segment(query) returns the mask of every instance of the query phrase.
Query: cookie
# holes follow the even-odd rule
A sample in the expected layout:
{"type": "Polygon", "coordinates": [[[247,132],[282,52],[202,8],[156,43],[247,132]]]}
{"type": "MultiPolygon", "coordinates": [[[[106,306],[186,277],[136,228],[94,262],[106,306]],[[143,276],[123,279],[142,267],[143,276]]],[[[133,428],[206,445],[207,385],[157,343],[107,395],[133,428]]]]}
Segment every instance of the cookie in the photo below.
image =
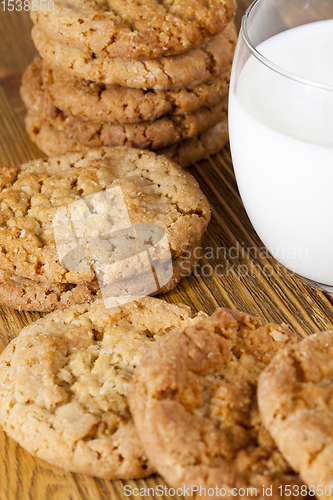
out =
{"type": "Polygon", "coordinates": [[[28,110],[25,119],[25,126],[30,139],[37,145],[41,152],[45,153],[48,156],[63,154],[70,152],[83,151],[89,151],[88,147],[83,145],[72,139],[70,139],[62,132],[60,132],[49,125],[42,123],[41,118],[32,110],[28,110]]]}
{"type": "MultiPolygon", "coordinates": [[[[226,119],[197,137],[185,140],[164,148],[157,150],[157,153],[166,155],[184,168],[188,167],[194,163],[207,158],[221,150],[228,141],[228,123],[226,119]]],[[[65,153],[69,151],[87,151],[89,148],[72,139],[70,139],[62,132],[60,132],[49,125],[45,125],[33,111],[28,111],[25,121],[27,131],[32,141],[37,144],[39,149],[48,155],[53,155],[65,153]]]]}
{"type": "MultiPolygon", "coordinates": [[[[104,148],[31,161],[18,167],[0,166],[0,269],[39,281],[54,283],[87,283],[96,280],[95,270],[109,284],[121,280],[152,276],[152,265],[155,269],[156,287],[149,292],[164,288],[171,281],[175,286],[176,268],[174,275],[172,264],[184,258],[188,262],[187,251],[198,246],[210,219],[209,204],[194,178],[165,156],[146,151],[121,147],[117,148],[104,148]]],[[[184,275],[188,274],[188,267],[184,265],[184,275]]]]}
{"type": "MultiPolygon", "coordinates": [[[[83,284],[56,283],[40,282],[18,276],[12,273],[0,270],[0,304],[15,309],[28,311],[49,312],[57,310],[63,310],[74,305],[89,303],[101,297],[101,292],[98,282],[83,284]]],[[[174,288],[183,277],[189,274],[199,259],[201,254],[201,250],[198,246],[193,246],[188,248],[184,254],[173,261],[173,276],[167,284],[155,290],[151,295],[165,293],[174,288]]],[[[148,274],[139,276],[140,284],[135,280],[131,280],[129,293],[135,294],[135,288],[142,288],[142,281],[146,280],[147,289],[150,278],[148,274]]],[[[117,283],[118,289],[122,288],[129,287],[128,280],[121,280],[117,283]]]]}
{"type": "Polygon", "coordinates": [[[204,313],[194,315],[188,306],[169,304],[159,299],[147,298],[117,308],[105,309],[101,300],[89,305],[75,306],[64,311],[52,313],[23,329],[18,337],[10,343],[0,356],[0,419],[2,427],[9,435],[32,454],[66,470],[107,478],[134,478],[149,476],[154,471],[147,459],[138,436],[128,407],[127,394],[133,371],[144,353],[158,338],[171,329],[194,322],[204,313]]]}
{"type": "Polygon", "coordinates": [[[286,327],[273,324],[260,326],[257,319],[247,314],[222,308],[209,317],[201,319],[193,325],[171,332],[159,340],[145,355],[135,372],[129,394],[129,405],[139,434],[149,459],[170,486],[187,489],[196,499],[203,495],[215,498],[231,496],[241,499],[248,490],[257,498],[288,498],[279,494],[278,486],[300,484],[299,478],[284,459],[261,422],[257,404],[257,383],[259,375],[278,351],[286,345],[299,343],[300,338],[286,327]]]}
{"type": "MultiPolygon", "coordinates": [[[[135,89],[116,85],[109,85],[68,77],[65,73],[43,66],[42,73],[42,77],[44,91],[58,109],[86,121],[111,122],[131,123],[141,121],[152,121],[166,114],[186,114],[196,112],[201,108],[214,106],[224,97],[228,95],[231,69],[231,64],[221,74],[211,78],[208,82],[200,84],[191,89],[181,89],[176,91],[150,90],[135,89]]],[[[27,79],[29,72],[33,72],[34,65],[42,68],[42,61],[39,57],[28,67],[25,73],[27,79]]]]}
{"type": "Polygon", "coordinates": [[[92,0],[61,1],[55,0],[53,10],[45,9],[30,10],[31,19],[49,37],[62,43],[77,47],[88,52],[116,57],[133,58],[153,58],[175,54],[189,50],[214,35],[223,31],[227,23],[233,19],[236,8],[235,0],[212,0],[208,2],[201,0],[187,0],[166,2],[162,3],[151,0],[139,3],[135,0],[118,0],[112,3],[103,3],[92,0]]]}
{"type": "Polygon", "coordinates": [[[162,116],[156,120],[137,123],[102,123],[90,121],[84,121],[72,115],[67,114],[56,108],[43,89],[41,72],[32,68],[24,77],[21,88],[21,96],[28,109],[32,109],[47,124],[65,133],[66,137],[89,147],[114,146],[126,146],[139,148],[156,149],[199,135],[223,120],[227,119],[228,94],[214,106],[201,108],[195,113],[182,115],[174,114],[162,116]]]}
{"type": "Polygon", "coordinates": [[[332,425],[333,405],[333,332],[329,331],[310,336],[297,345],[288,347],[280,352],[263,372],[259,378],[258,393],[259,406],[263,422],[275,440],[280,450],[291,464],[299,473],[305,483],[312,486],[312,497],[316,493],[321,497],[319,487],[323,490],[323,498],[333,498],[332,462],[333,456],[333,429],[332,425]]]}
{"type": "Polygon", "coordinates": [[[28,311],[51,312],[55,310],[62,310],[74,305],[93,302],[100,294],[98,283],[92,283],[76,285],[70,284],[39,282],[26,278],[22,278],[8,272],[0,270],[0,304],[11,308],[28,311]]]}
{"type": "MultiPolygon", "coordinates": [[[[153,121],[145,121],[137,123],[102,123],[90,121],[85,121],[61,111],[54,106],[41,88],[36,94],[36,100],[32,108],[45,123],[64,133],[70,139],[77,141],[86,146],[94,148],[104,146],[125,146],[146,149],[157,149],[199,135],[223,120],[227,119],[228,96],[224,97],[221,101],[211,108],[202,108],[195,113],[182,115],[165,115],[153,121]]],[[[26,78],[22,85],[21,94],[27,106],[29,105],[24,98],[25,94],[30,92],[24,88],[30,86],[30,80],[26,78]]],[[[36,87],[32,82],[31,87],[36,87]]]]}
{"type": "Polygon", "coordinates": [[[228,128],[228,118],[220,122],[213,127],[196,137],[182,141],[167,147],[156,150],[160,154],[164,154],[168,156],[184,168],[186,168],[199,161],[206,159],[220,151],[227,143],[229,139],[228,128]]]}
{"type": "Polygon", "coordinates": [[[97,55],[59,43],[49,38],[35,25],[32,30],[32,38],[38,51],[49,67],[62,71],[73,77],[108,84],[141,89],[153,89],[174,90],[186,88],[191,89],[215,76],[220,74],[231,64],[237,38],[235,25],[231,21],[224,31],[199,47],[178,55],[151,59],[134,60],[122,58],[114,58],[97,55]]]}

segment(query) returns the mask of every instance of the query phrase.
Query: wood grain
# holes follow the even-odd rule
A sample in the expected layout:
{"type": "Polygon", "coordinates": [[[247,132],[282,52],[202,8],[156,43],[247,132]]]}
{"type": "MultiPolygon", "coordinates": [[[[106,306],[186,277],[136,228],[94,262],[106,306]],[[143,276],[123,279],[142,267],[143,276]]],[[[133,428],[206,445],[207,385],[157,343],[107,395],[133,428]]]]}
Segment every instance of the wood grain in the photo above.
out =
{"type": "MultiPolygon", "coordinates": [[[[184,302],[196,310],[203,310],[210,314],[219,305],[248,311],[266,321],[285,322],[295,331],[304,336],[320,330],[332,328],[333,317],[332,296],[311,289],[285,270],[265,251],[264,246],[254,231],[242,205],[235,180],[229,150],[227,146],[215,157],[201,163],[191,169],[211,203],[213,217],[204,241],[204,256],[194,274],[181,282],[177,288],[164,296],[168,302],[184,302]]],[[[151,488],[165,484],[162,478],[154,475],[146,480],[130,481],[110,481],[97,479],[82,475],[67,473],[31,456],[0,431],[0,500],[125,500],[124,486],[151,488]]],[[[24,108],[19,96],[19,84],[23,70],[32,59],[35,52],[29,35],[30,23],[27,12],[1,12],[0,21],[1,44],[0,51],[0,162],[16,164],[42,155],[30,141],[24,129],[24,108]]],[[[42,314],[21,312],[2,307],[0,311],[0,350],[16,336],[22,327],[39,318],[42,314]]],[[[249,4],[249,0],[239,0],[237,23],[239,27],[242,13],[249,4]]],[[[163,500],[169,497],[149,497],[163,500]]]]}

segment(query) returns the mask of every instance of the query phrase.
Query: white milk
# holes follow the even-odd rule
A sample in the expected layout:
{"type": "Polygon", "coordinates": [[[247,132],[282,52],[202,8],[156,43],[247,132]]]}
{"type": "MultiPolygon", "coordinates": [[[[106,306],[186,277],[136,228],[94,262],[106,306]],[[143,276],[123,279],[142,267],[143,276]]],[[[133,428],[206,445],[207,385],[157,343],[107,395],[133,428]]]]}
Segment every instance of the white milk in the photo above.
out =
{"type": "MultiPolygon", "coordinates": [[[[333,285],[333,91],[298,83],[275,72],[251,56],[245,65],[238,81],[233,77],[230,94],[229,113],[230,142],[236,177],[243,202],[255,229],[266,246],[277,260],[297,273],[318,282],[333,285]]],[[[333,86],[333,20],[313,23],[274,36],[256,48],[259,52],[282,68],[302,78],[333,86]]]]}

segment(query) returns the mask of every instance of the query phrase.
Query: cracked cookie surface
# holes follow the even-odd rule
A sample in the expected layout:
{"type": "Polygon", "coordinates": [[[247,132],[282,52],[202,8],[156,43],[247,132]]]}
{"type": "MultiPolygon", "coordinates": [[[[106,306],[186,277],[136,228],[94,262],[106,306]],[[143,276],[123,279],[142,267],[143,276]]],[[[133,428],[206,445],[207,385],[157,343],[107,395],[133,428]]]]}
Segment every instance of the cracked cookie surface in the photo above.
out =
{"type": "Polygon", "coordinates": [[[44,90],[42,83],[42,75],[40,70],[39,72],[30,72],[23,81],[21,88],[21,95],[28,109],[32,109],[47,124],[64,133],[69,138],[89,147],[112,146],[126,146],[154,150],[199,135],[223,120],[227,120],[228,95],[227,94],[214,106],[200,108],[197,112],[183,115],[174,114],[164,115],[156,120],[136,123],[103,123],[91,121],[86,121],[62,111],[55,107],[52,101],[44,90]]]}
{"type": "MultiPolygon", "coordinates": [[[[196,162],[203,160],[220,151],[228,141],[229,137],[228,130],[228,121],[226,119],[200,135],[157,150],[157,154],[165,154],[184,168],[188,167],[196,162]]],[[[70,151],[87,151],[89,148],[75,140],[67,137],[65,133],[57,130],[53,127],[42,122],[39,116],[29,109],[25,121],[27,131],[32,141],[36,143],[39,149],[49,156],[53,155],[66,153],[70,151]]]]}
{"type": "Polygon", "coordinates": [[[127,401],[127,391],[135,368],[144,353],[161,336],[171,329],[194,322],[202,313],[194,316],[188,306],[171,304],[159,299],[146,298],[112,309],[105,309],[101,301],[70,308],[65,311],[52,313],[23,329],[18,337],[7,346],[0,356],[0,421],[5,431],[31,453],[53,464],[70,471],[108,478],[135,478],[149,476],[154,471],[146,457],[132,420],[127,401]]]}
{"type": "Polygon", "coordinates": [[[325,492],[325,498],[333,498],[332,462],[333,454],[333,331],[314,334],[303,340],[300,344],[286,348],[277,355],[261,375],[259,380],[258,393],[259,406],[264,424],[272,435],[281,451],[291,464],[300,474],[304,482],[308,485],[321,486],[324,490],[326,486],[331,487],[331,492],[325,492]]]}
{"type": "Polygon", "coordinates": [[[206,82],[191,89],[181,89],[177,91],[147,90],[136,89],[114,85],[108,85],[69,77],[64,73],[43,66],[40,59],[36,58],[34,62],[28,67],[23,77],[23,81],[29,72],[35,72],[41,67],[43,87],[45,92],[57,108],[83,120],[89,121],[130,123],[141,121],[154,120],[166,114],[182,114],[195,112],[202,108],[216,105],[228,92],[230,79],[231,65],[227,67],[225,71],[206,82]]]}
{"type": "MultiPolygon", "coordinates": [[[[87,283],[95,280],[90,254],[84,254],[77,267],[65,267],[60,263],[55,242],[54,229],[54,218],[62,212],[65,224],[56,226],[66,229],[66,217],[73,217],[72,211],[86,206],[84,198],[95,195],[86,215],[82,215],[83,241],[101,237],[108,232],[122,229],[123,217],[128,214],[128,227],[134,224],[144,226],[157,225],[165,232],[173,262],[182,257],[188,249],[199,244],[210,218],[209,204],[194,178],[166,157],[151,152],[119,147],[115,148],[103,148],[32,161],[18,167],[0,166],[0,268],[17,275],[41,281],[69,283],[87,283]],[[121,208],[127,212],[117,212],[119,203],[114,198],[120,191],[122,198],[121,208]],[[95,204],[101,203],[97,211],[95,204]]],[[[99,250],[106,252],[104,261],[111,265],[115,260],[119,264],[115,271],[114,279],[133,277],[132,262],[121,253],[121,263],[118,254],[106,245],[99,250]]],[[[135,269],[136,274],[147,273],[146,262],[142,257],[135,269]]],[[[123,251],[126,247],[119,245],[118,253],[123,251]]],[[[131,238],[129,233],[126,238],[131,238]]]]}
{"type": "MultiPolygon", "coordinates": [[[[260,326],[257,319],[244,313],[219,308],[211,317],[201,319],[192,326],[182,328],[161,338],[143,358],[134,375],[129,395],[129,402],[134,421],[150,461],[169,484],[174,487],[198,485],[204,488],[225,488],[227,494],[234,495],[231,488],[257,488],[257,498],[264,498],[263,487],[272,487],[272,494],[269,498],[280,499],[278,486],[286,484],[301,484],[300,480],[278,450],[262,424],[258,410],[256,393],[258,377],[274,356],[283,346],[300,343],[300,338],[285,327],[273,324],[260,326]]],[[[193,496],[200,498],[198,489],[193,496]]],[[[218,494],[212,493],[213,498],[219,498],[218,494]]],[[[241,494],[234,498],[242,498],[241,494]]]]}
{"type": "Polygon", "coordinates": [[[134,58],[153,58],[165,55],[177,54],[190,49],[198,45],[204,40],[222,31],[235,14],[236,6],[235,0],[174,0],[163,2],[152,0],[139,1],[135,0],[54,0],[53,10],[45,9],[30,10],[31,20],[53,39],[89,52],[117,57],[134,58]]]}
{"type": "Polygon", "coordinates": [[[185,88],[191,89],[198,85],[208,81],[214,76],[219,75],[232,61],[234,51],[237,38],[235,25],[231,21],[224,31],[199,47],[178,55],[153,59],[132,60],[121,58],[113,58],[92,54],[60,43],[50,39],[35,25],[32,30],[32,38],[38,51],[49,67],[60,70],[74,77],[91,81],[140,89],[154,89],[173,90],[185,88]]]}
{"type": "Polygon", "coordinates": [[[40,282],[32,280],[28,278],[23,278],[11,273],[0,270],[0,304],[16,309],[29,311],[50,312],[57,310],[62,310],[74,305],[92,302],[100,296],[99,287],[98,282],[78,285],[73,284],[40,282]]]}
{"type": "Polygon", "coordinates": [[[173,144],[164,148],[159,148],[156,152],[160,154],[165,154],[171,158],[180,165],[185,168],[199,161],[206,159],[220,151],[227,143],[229,139],[228,122],[228,118],[218,123],[213,127],[204,132],[198,136],[173,144]]]}

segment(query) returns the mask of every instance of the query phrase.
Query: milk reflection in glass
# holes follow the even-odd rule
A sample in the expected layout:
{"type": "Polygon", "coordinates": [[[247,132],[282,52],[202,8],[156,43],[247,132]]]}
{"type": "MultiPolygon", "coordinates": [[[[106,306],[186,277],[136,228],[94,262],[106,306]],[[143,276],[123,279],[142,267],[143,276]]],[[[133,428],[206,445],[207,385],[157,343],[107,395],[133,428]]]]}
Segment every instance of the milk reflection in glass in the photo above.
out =
{"type": "MultiPolygon", "coordinates": [[[[277,260],[300,275],[318,282],[333,285],[333,91],[310,85],[305,85],[271,70],[251,54],[239,77],[236,88],[231,84],[229,111],[229,120],[231,151],[238,184],[245,207],[259,236],[277,260]]],[[[323,85],[333,86],[333,20],[312,23],[283,32],[258,45],[257,50],[271,62],[298,77],[323,85]]]]}

